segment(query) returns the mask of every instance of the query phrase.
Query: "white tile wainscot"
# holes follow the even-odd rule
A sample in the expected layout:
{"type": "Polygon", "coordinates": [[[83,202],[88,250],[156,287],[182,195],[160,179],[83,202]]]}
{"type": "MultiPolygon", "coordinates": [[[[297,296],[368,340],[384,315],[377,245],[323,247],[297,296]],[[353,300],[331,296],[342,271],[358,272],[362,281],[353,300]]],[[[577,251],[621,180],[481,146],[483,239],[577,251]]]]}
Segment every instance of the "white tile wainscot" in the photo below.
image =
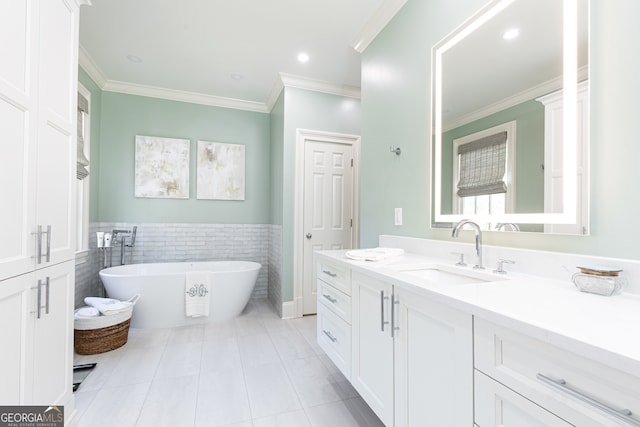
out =
{"type": "MultiPolygon", "coordinates": [[[[317,261],[348,271],[351,309],[346,339],[351,341],[351,364],[341,369],[356,389],[387,426],[429,425],[448,426],[471,425],[492,425],[499,420],[507,426],[549,425],[612,426],[640,426],[640,341],[635,339],[640,321],[639,263],[635,261],[490,247],[485,247],[486,273],[490,276],[498,258],[515,259],[516,265],[509,265],[506,277],[495,275],[496,281],[455,285],[431,283],[396,268],[402,265],[422,266],[437,264],[469,273],[472,267],[455,267],[456,257],[440,255],[454,251],[468,253],[468,260],[472,260],[472,244],[387,236],[380,236],[380,246],[404,248],[405,256],[378,262],[353,261],[346,258],[343,251],[316,252],[317,261]],[[577,291],[570,279],[576,265],[603,265],[623,268],[630,282],[626,292],[610,298],[577,291]],[[517,352],[521,345],[529,349],[525,357],[517,352]]],[[[324,339],[319,328],[318,342],[324,339]]],[[[319,276],[319,286],[327,285],[319,276]]],[[[327,304],[318,305],[320,313],[327,304]]]]}

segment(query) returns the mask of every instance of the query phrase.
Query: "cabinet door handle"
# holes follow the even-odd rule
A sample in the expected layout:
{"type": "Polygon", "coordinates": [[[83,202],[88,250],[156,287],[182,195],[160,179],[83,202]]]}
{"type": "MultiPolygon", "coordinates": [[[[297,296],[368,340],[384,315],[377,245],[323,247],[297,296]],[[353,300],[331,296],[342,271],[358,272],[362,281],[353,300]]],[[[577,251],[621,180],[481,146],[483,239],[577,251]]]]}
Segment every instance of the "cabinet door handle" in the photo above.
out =
{"type": "Polygon", "coordinates": [[[328,300],[332,303],[336,303],[337,301],[337,299],[333,298],[329,295],[325,294],[322,294],[323,297],[328,300]]]}
{"type": "Polygon", "coordinates": [[[42,281],[38,279],[37,290],[37,319],[41,319],[41,311],[42,291],[42,281]]]}
{"type": "Polygon", "coordinates": [[[47,276],[45,282],[46,291],[45,308],[45,314],[49,314],[50,304],[50,278],[51,277],[47,276]]]}
{"type": "Polygon", "coordinates": [[[635,426],[640,426],[640,421],[636,418],[632,417],[632,412],[627,409],[617,409],[607,405],[587,395],[568,384],[564,379],[557,378],[539,373],[536,376],[538,380],[557,389],[582,402],[594,407],[607,414],[627,422],[635,426]]]}
{"type": "Polygon", "coordinates": [[[41,264],[42,262],[42,226],[38,224],[36,235],[37,235],[36,240],[36,254],[37,264],[41,264]]]}
{"type": "Polygon", "coordinates": [[[47,246],[46,258],[46,262],[50,262],[51,248],[51,225],[47,225],[47,232],[46,230],[47,237],[46,248],[47,246]]]}
{"type": "Polygon", "coordinates": [[[395,317],[396,316],[395,309],[395,305],[400,303],[399,302],[399,301],[395,299],[395,295],[393,293],[391,296],[391,335],[392,339],[394,336],[394,332],[400,329],[400,328],[396,326],[395,317]]]}
{"type": "Polygon", "coordinates": [[[337,340],[329,331],[325,330],[323,330],[323,334],[327,336],[331,341],[335,343],[337,340]]]}
{"type": "Polygon", "coordinates": [[[322,270],[323,273],[326,274],[331,277],[334,278],[338,275],[337,274],[332,272],[329,270],[322,270]]]}
{"type": "Polygon", "coordinates": [[[381,322],[381,332],[384,332],[384,329],[385,325],[389,324],[389,321],[385,321],[384,318],[384,301],[390,298],[384,296],[384,292],[382,289],[380,292],[380,304],[381,316],[380,314],[381,322]]]}

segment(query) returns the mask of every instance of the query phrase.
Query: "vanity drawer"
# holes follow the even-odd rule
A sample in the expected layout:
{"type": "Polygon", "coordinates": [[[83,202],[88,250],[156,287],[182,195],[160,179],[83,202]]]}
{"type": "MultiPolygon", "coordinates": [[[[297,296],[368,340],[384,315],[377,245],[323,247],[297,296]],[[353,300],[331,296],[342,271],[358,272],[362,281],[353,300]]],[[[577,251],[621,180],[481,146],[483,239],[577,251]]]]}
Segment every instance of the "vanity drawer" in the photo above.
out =
{"type": "Polygon", "coordinates": [[[323,304],[348,323],[351,324],[351,297],[330,285],[326,283],[323,280],[317,279],[317,291],[318,301],[323,304]]]}
{"type": "Polygon", "coordinates": [[[474,321],[474,350],[475,368],[570,423],[579,426],[640,426],[640,378],[631,375],[547,343],[527,336],[476,317],[474,321]],[[633,415],[624,422],[625,416],[615,411],[630,410],[633,415]]]}
{"type": "Polygon", "coordinates": [[[351,270],[344,266],[340,266],[329,261],[323,260],[319,260],[317,266],[317,278],[322,280],[332,285],[346,294],[351,296],[351,270]]]}
{"type": "Polygon", "coordinates": [[[474,369],[474,387],[475,425],[483,427],[537,427],[541,426],[552,427],[572,427],[570,424],[515,392],[478,371],[474,369]]]}
{"type": "Polygon", "coordinates": [[[351,368],[351,326],[345,321],[339,317],[322,304],[318,306],[317,321],[317,339],[320,346],[348,380],[350,380],[351,368]]]}

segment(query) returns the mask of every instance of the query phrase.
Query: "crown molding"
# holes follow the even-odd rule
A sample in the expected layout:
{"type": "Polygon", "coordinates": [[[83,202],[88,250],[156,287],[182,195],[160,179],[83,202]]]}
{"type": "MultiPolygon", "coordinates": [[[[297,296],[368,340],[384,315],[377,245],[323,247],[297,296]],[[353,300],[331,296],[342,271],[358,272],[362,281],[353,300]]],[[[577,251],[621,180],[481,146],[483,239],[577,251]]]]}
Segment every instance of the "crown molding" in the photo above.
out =
{"type": "MultiPolygon", "coordinates": [[[[486,106],[482,108],[449,121],[443,123],[442,131],[445,132],[488,116],[519,104],[545,95],[562,88],[563,82],[562,76],[561,76],[542,83],[486,106]]],[[[578,82],[589,79],[589,70],[588,65],[578,68],[578,82]]]]}
{"type": "Polygon", "coordinates": [[[79,45],[79,53],[78,58],[79,64],[87,73],[100,89],[103,89],[106,84],[108,80],[107,76],[105,75],[82,45],[79,45]]]}
{"type": "Polygon", "coordinates": [[[192,103],[204,105],[266,113],[270,112],[282,91],[286,87],[290,87],[360,99],[360,88],[348,85],[339,85],[280,72],[265,103],[236,99],[185,91],[138,84],[108,79],[84,48],[79,46],[79,64],[102,90],[105,91],[192,103]]]}
{"type": "Polygon", "coordinates": [[[280,72],[279,74],[283,87],[290,87],[302,89],[336,95],[360,99],[361,91],[359,87],[348,85],[340,85],[327,82],[280,72]]]}
{"type": "Polygon", "coordinates": [[[363,29],[358,33],[351,43],[351,47],[361,54],[369,45],[375,38],[385,27],[397,13],[407,2],[409,0],[384,0],[376,12],[365,25],[363,29]]]}
{"type": "Polygon", "coordinates": [[[271,112],[281,93],[284,88],[284,85],[280,76],[278,76],[273,86],[268,98],[266,102],[266,107],[269,112],[271,112]]]}
{"type": "Polygon", "coordinates": [[[103,88],[104,91],[122,93],[183,102],[226,108],[236,109],[264,113],[269,113],[264,103],[222,97],[192,92],[164,88],[124,82],[119,81],[109,80],[103,88]]]}
{"type": "Polygon", "coordinates": [[[359,87],[347,85],[338,85],[319,80],[311,79],[281,72],[276,80],[266,103],[266,107],[268,111],[272,110],[282,91],[285,87],[295,88],[335,95],[360,99],[361,92],[359,87]]]}

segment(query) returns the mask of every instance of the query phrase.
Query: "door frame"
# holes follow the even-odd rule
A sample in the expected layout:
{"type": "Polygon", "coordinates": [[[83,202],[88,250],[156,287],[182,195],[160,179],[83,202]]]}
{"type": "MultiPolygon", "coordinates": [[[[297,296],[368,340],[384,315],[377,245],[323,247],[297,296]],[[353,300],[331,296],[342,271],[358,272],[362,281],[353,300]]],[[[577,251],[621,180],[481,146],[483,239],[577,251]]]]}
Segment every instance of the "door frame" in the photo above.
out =
{"type": "MultiPolygon", "coordinates": [[[[297,128],[296,133],[296,139],[294,148],[295,164],[294,187],[294,240],[293,251],[294,255],[293,276],[294,280],[293,289],[293,307],[289,317],[303,317],[303,289],[304,273],[303,269],[304,255],[302,250],[304,246],[304,184],[305,142],[310,141],[352,145],[353,151],[353,213],[352,240],[354,249],[359,246],[360,225],[359,216],[359,198],[360,186],[359,171],[361,136],[349,134],[303,129],[297,128]]],[[[283,317],[285,317],[284,308],[283,306],[283,317]]]]}

